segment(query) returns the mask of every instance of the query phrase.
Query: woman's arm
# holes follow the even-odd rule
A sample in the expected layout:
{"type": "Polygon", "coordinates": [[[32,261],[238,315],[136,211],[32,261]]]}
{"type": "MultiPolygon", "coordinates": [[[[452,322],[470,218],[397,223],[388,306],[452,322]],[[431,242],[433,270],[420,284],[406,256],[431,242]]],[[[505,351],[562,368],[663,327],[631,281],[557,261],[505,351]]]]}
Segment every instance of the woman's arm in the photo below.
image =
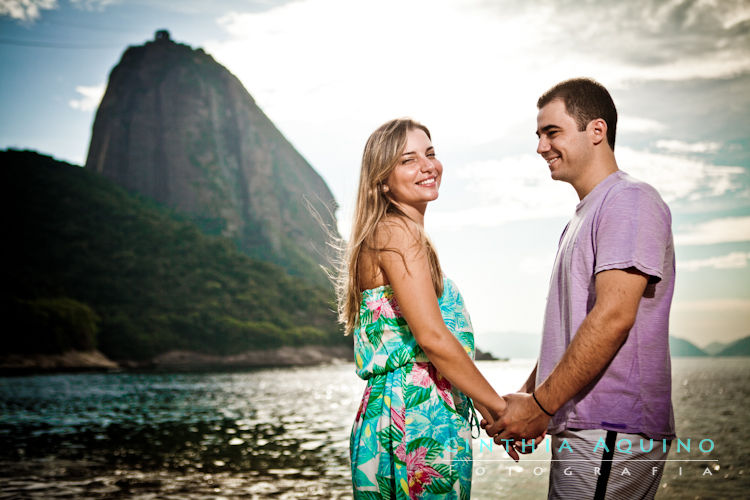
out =
{"type": "Polygon", "coordinates": [[[526,393],[530,393],[534,391],[536,383],[536,376],[538,364],[537,362],[534,367],[532,371],[524,384],[520,388],[519,392],[526,393]]]}
{"type": "Polygon", "coordinates": [[[472,398],[483,417],[489,421],[494,421],[503,413],[506,404],[482,375],[457,339],[446,326],[442,317],[432,282],[426,248],[420,243],[418,230],[405,221],[392,219],[383,223],[376,233],[377,248],[386,248],[379,252],[379,265],[394,291],[399,307],[417,342],[438,371],[463,393],[472,398]]]}

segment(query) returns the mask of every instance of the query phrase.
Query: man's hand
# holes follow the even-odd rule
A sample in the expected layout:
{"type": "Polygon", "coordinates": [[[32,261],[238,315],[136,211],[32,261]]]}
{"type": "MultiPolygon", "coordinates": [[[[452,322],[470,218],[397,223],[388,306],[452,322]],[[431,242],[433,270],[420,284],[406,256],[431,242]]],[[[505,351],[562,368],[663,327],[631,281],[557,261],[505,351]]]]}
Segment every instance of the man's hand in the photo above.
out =
{"type": "Polygon", "coordinates": [[[525,393],[507,394],[503,397],[508,404],[504,414],[485,429],[489,436],[493,436],[496,443],[501,444],[508,443],[508,440],[535,439],[544,434],[551,418],[543,412],[534,400],[531,394],[525,393]]]}
{"type": "MultiPolygon", "coordinates": [[[[493,425],[496,420],[502,416],[502,413],[498,410],[493,411],[476,402],[474,403],[478,411],[479,410],[483,417],[480,423],[480,427],[486,431],[488,427],[493,425]]],[[[506,442],[503,446],[508,454],[514,461],[518,462],[519,458],[518,451],[511,445],[506,442]]],[[[501,407],[507,408],[503,398],[501,407]]],[[[489,438],[493,436],[488,434],[489,438]]]]}

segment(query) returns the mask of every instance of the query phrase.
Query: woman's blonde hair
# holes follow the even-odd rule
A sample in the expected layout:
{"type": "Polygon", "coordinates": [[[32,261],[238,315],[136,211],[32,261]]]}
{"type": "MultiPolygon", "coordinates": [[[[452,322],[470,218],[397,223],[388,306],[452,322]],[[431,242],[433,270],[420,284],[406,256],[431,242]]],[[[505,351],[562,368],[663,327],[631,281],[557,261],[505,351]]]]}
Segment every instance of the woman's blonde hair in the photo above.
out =
{"type": "MultiPolygon", "coordinates": [[[[424,131],[427,136],[431,138],[429,130],[423,125],[409,118],[401,118],[392,120],[384,124],[372,133],[365,146],[362,158],[359,185],[350,238],[346,246],[336,285],[337,292],[339,321],[344,325],[347,334],[355,329],[359,320],[359,309],[362,295],[358,273],[360,257],[363,250],[382,251],[397,251],[393,249],[375,247],[375,233],[378,226],[388,215],[412,220],[398,208],[384,189],[384,184],[399,161],[407,143],[407,132],[417,129],[424,131]]],[[[443,278],[438,258],[433,246],[420,226],[415,224],[419,231],[420,242],[426,251],[430,264],[432,280],[436,295],[441,297],[443,289],[443,278]]]]}

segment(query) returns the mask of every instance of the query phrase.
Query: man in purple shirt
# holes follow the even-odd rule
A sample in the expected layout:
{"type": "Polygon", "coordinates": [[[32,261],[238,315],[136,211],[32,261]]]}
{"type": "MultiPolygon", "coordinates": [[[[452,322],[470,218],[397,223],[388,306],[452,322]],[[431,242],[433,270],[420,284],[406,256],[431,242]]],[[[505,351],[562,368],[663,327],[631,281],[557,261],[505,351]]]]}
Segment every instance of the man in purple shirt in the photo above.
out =
{"type": "Polygon", "coordinates": [[[547,162],[553,179],[571,183],[581,200],[561,237],[551,279],[546,309],[541,350],[537,365],[519,392],[505,396],[509,406],[503,415],[485,427],[498,443],[506,442],[510,453],[531,451],[528,444],[524,450],[520,440],[536,438],[537,445],[546,431],[552,436],[549,498],[653,498],[661,478],[671,439],[675,436],[671,397],[671,372],[668,339],[668,320],[674,285],[674,255],[670,211],[655,189],[619,170],[614,155],[617,112],[608,91],[598,83],[588,79],[572,79],[556,85],[539,99],[537,120],[538,152],[547,162]]]}

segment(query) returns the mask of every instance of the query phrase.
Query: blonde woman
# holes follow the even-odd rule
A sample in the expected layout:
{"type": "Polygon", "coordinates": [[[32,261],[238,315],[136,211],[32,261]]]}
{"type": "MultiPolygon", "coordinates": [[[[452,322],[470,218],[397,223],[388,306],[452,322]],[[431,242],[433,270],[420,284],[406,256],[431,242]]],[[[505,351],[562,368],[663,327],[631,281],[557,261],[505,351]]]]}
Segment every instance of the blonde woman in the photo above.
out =
{"type": "Polygon", "coordinates": [[[339,285],[339,313],[347,333],[354,333],[356,373],[368,382],[352,430],[350,445],[354,499],[448,498],[467,499],[470,493],[472,464],[471,443],[472,426],[476,421],[473,404],[490,423],[504,411],[505,404],[477,369],[473,361],[474,345],[472,326],[462,298],[455,285],[443,275],[437,255],[422,226],[427,205],[437,198],[443,167],[437,157],[427,127],[409,119],[395,119],[381,126],[368,139],[363,155],[353,226],[339,285]]]}

